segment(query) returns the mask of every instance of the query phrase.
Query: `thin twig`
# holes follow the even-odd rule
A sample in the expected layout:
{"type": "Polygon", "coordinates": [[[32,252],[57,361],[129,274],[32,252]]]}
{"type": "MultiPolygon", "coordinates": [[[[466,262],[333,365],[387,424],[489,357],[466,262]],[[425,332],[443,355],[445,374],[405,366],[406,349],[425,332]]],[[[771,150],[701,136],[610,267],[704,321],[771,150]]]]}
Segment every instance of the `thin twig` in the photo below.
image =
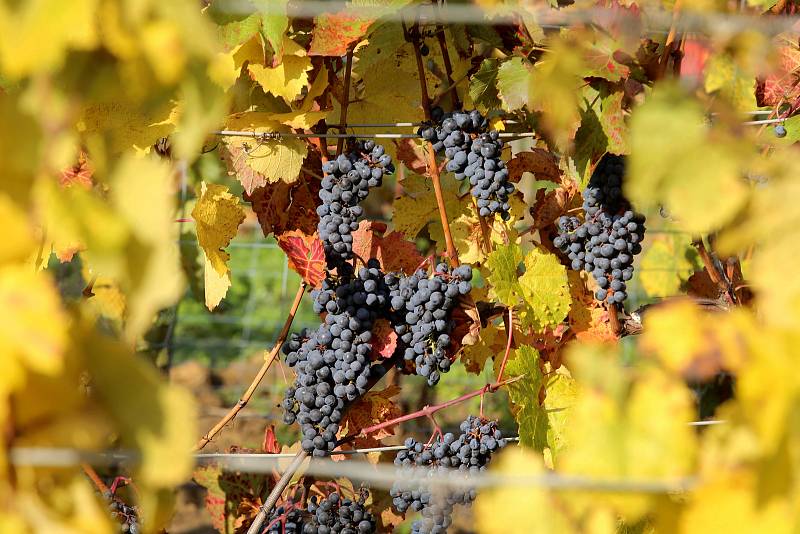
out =
{"type": "Polygon", "coordinates": [[[103,495],[107,494],[110,490],[106,484],[102,480],[92,466],[87,463],[81,462],[81,467],[86,475],[93,483],[99,492],[103,495]]]}
{"type": "Polygon", "coordinates": [[[213,438],[218,433],[231,421],[235,418],[240,411],[244,408],[252,397],[264,376],[265,376],[270,366],[278,355],[281,347],[287,336],[292,323],[298,309],[307,286],[307,283],[303,281],[298,288],[294,301],[281,331],[273,348],[265,358],[264,362],[248,388],[239,400],[212,429],[207,432],[198,442],[195,446],[194,450],[200,450],[206,446],[213,438]]]}
{"type": "MultiPolygon", "coordinates": [[[[459,265],[458,255],[452,237],[441,185],[439,169],[432,143],[428,140],[427,147],[427,169],[432,181],[445,239],[448,255],[452,264],[459,265]]],[[[423,63],[420,49],[418,25],[414,24],[410,30],[406,30],[406,37],[412,42],[416,61],[420,87],[422,105],[426,121],[431,121],[431,105],[428,93],[423,63]]]]}
{"type": "MultiPolygon", "coordinates": [[[[451,87],[455,87],[452,76],[453,70],[448,50],[444,31],[442,26],[438,26],[440,31],[437,31],[436,35],[439,45],[444,63],[448,86],[451,87]]],[[[461,105],[457,91],[453,91],[453,109],[460,109],[461,105]]]]}
{"type": "Polygon", "coordinates": [[[386,421],[364,428],[360,431],[359,435],[366,436],[377,431],[411,420],[422,417],[429,417],[437,412],[486,393],[495,392],[501,387],[520,380],[524,375],[520,375],[503,381],[496,381],[459,397],[437,405],[428,405],[417,411],[386,421]]]}
{"type": "Polygon", "coordinates": [[[714,262],[704,244],[702,237],[698,236],[692,240],[692,245],[696,248],[709,276],[710,280],[718,287],[721,293],[725,295],[725,297],[729,304],[734,304],[734,299],[730,293],[728,285],[723,276],[718,270],[714,262]]]}

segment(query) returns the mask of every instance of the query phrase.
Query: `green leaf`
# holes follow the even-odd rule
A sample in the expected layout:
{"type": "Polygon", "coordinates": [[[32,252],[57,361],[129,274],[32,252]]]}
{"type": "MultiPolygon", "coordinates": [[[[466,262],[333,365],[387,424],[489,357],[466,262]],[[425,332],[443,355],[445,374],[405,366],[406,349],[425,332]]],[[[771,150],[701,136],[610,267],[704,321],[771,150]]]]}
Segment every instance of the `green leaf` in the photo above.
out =
{"type": "Polygon", "coordinates": [[[516,57],[504,62],[498,69],[496,82],[499,97],[502,102],[502,106],[504,110],[510,112],[521,108],[528,105],[529,89],[531,74],[531,69],[529,63],[521,58],[516,57]]]}
{"type": "Polygon", "coordinates": [[[521,346],[512,353],[506,367],[507,377],[525,376],[508,386],[509,396],[513,405],[513,412],[519,428],[520,443],[541,451],[549,449],[553,461],[564,450],[566,442],[564,435],[572,406],[575,401],[578,386],[566,370],[562,368],[548,376],[546,380],[541,370],[539,353],[535,348],[528,346],[521,346]],[[546,391],[543,403],[539,401],[542,388],[546,391]]]}
{"type": "Polygon", "coordinates": [[[488,280],[492,287],[491,291],[500,302],[508,306],[516,306],[519,302],[520,290],[518,268],[523,259],[522,251],[519,245],[513,244],[499,246],[489,256],[486,263],[489,273],[488,280]]]}
{"type": "Polygon", "coordinates": [[[271,47],[274,53],[273,66],[282,60],[284,49],[284,34],[288,26],[288,19],[286,12],[287,0],[252,0],[258,10],[263,11],[259,14],[261,25],[261,33],[265,40],[271,47]],[[281,13],[276,14],[277,10],[281,13]]]}
{"type": "Polygon", "coordinates": [[[532,325],[537,332],[548,326],[554,326],[563,321],[569,311],[571,301],[566,270],[555,255],[535,249],[526,255],[524,260],[525,272],[519,279],[519,283],[527,308],[525,318],[525,322],[532,325]]]}
{"type": "Polygon", "coordinates": [[[716,92],[731,103],[737,110],[746,111],[756,109],[755,87],[756,81],[753,75],[743,71],[728,54],[719,54],[710,57],[705,68],[705,90],[709,93],[716,92]]]}
{"type": "Polygon", "coordinates": [[[575,145],[576,147],[574,159],[577,170],[581,177],[581,186],[584,187],[588,181],[593,162],[597,161],[606,151],[608,144],[608,139],[601,123],[594,109],[587,106],[587,110],[581,112],[581,122],[575,137],[575,145]]]}
{"type": "Polygon", "coordinates": [[[483,60],[478,71],[472,77],[470,81],[469,92],[470,97],[477,106],[489,110],[498,108],[500,105],[500,101],[498,97],[498,90],[496,85],[498,74],[499,60],[491,58],[483,60]]]}

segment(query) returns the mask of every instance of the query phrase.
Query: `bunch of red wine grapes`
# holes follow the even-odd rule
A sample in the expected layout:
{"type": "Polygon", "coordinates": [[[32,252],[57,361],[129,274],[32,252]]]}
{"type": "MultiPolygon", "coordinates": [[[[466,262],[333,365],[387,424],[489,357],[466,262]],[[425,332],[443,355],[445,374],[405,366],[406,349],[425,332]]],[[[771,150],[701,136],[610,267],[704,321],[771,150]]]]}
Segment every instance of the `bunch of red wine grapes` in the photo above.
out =
{"type": "Polygon", "coordinates": [[[557,223],[558,234],[553,240],[553,244],[566,254],[573,270],[584,270],[592,274],[598,286],[594,296],[598,300],[621,305],[627,298],[627,282],[632,278],[634,257],[641,252],[645,229],[645,215],[634,212],[629,201],[623,196],[622,187],[625,170],[625,158],[607,153],[597,166],[584,193],[583,209],[585,218],[582,223],[576,216],[562,216],[557,223]]]}
{"type": "MultiPolygon", "coordinates": [[[[450,338],[454,327],[452,313],[459,304],[459,299],[471,291],[472,268],[468,265],[452,267],[445,262],[438,263],[431,273],[421,268],[412,273],[384,272],[378,259],[356,259],[353,249],[353,233],[363,212],[359,204],[393,167],[391,159],[381,146],[371,141],[350,142],[347,152],[322,165],[324,174],[320,196],[318,233],[324,247],[327,265],[326,276],[318,288],[311,292],[314,309],[322,318],[318,328],[291,334],[283,347],[286,362],[296,373],[294,382],[286,391],[282,404],[286,424],[299,423],[302,449],[314,456],[329,456],[338,445],[340,426],[347,409],[394,365],[402,370],[423,376],[429,385],[435,385],[450,368],[456,343],[450,338]],[[373,355],[374,328],[379,318],[388,321],[398,338],[396,351],[387,359],[373,355]]],[[[287,503],[273,512],[267,532],[372,532],[375,528],[374,518],[364,509],[363,500],[346,500],[336,492],[321,501],[309,500],[304,509],[300,503],[287,503]]],[[[451,463],[439,462],[431,468],[443,469],[446,464],[457,471],[463,466],[480,468],[486,465],[492,452],[502,446],[499,435],[492,423],[470,419],[458,440],[449,435],[439,446],[443,458],[452,458],[451,463]]],[[[452,493],[449,505],[429,507],[421,524],[438,521],[443,528],[454,504],[471,502],[470,493],[452,493]]],[[[498,147],[484,150],[479,163],[483,170],[500,154],[498,147]]],[[[481,154],[480,140],[471,141],[481,154]]],[[[503,205],[485,204],[502,212],[503,205]]],[[[409,454],[416,450],[416,445],[410,445],[409,454]]],[[[497,146],[489,139],[485,146],[497,146]]]]}

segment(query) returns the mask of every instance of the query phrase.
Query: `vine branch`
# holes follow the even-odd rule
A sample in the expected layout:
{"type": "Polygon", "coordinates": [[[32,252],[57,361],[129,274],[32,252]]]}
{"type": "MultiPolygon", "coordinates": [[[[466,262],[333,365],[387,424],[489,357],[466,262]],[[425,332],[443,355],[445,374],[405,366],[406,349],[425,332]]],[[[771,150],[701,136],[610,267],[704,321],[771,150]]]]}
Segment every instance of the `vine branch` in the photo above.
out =
{"type": "Polygon", "coordinates": [[[735,304],[735,298],[731,293],[730,288],[723,275],[719,272],[704,243],[702,237],[699,236],[692,239],[692,245],[696,248],[701,259],[711,280],[719,289],[724,295],[729,304],[735,304]]]}
{"type": "Polygon", "coordinates": [[[500,365],[497,380],[498,382],[502,380],[513,342],[513,332],[514,328],[513,323],[513,307],[509,305],[506,326],[508,332],[508,339],[504,355],[500,365]]]}
{"type": "Polygon", "coordinates": [[[499,388],[517,381],[526,375],[520,375],[512,378],[501,381],[499,380],[475,390],[440,404],[434,405],[427,405],[421,409],[411,413],[386,421],[364,428],[359,433],[360,436],[366,436],[377,431],[405,422],[422,417],[430,417],[437,412],[478,396],[497,391],[499,388]]]}
{"type": "Polygon", "coordinates": [[[273,348],[265,358],[264,362],[249,386],[245,392],[238,401],[222,418],[222,419],[203,436],[194,447],[195,451],[203,449],[228,423],[234,419],[237,415],[248,403],[273,362],[278,355],[281,347],[287,336],[292,323],[300,304],[307,285],[304,281],[300,283],[291,308],[281,331],[273,348]]]}
{"type": "MultiPolygon", "coordinates": [[[[343,132],[347,122],[347,114],[350,98],[350,93],[354,47],[352,45],[348,50],[346,57],[345,73],[343,95],[343,100],[341,104],[341,112],[339,124],[339,131],[343,132]]],[[[337,141],[337,148],[336,152],[337,156],[342,153],[344,142],[344,138],[339,138],[337,141]]]]}
{"type": "MultiPolygon", "coordinates": [[[[452,237],[441,185],[439,168],[436,162],[436,158],[432,143],[427,142],[427,168],[432,180],[433,186],[444,234],[447,250],[447,254],[454,265],[459,265],[458,255],[452,237]]],[[[421,98],[425,121],[431,121],[431,103],[428,93],[424,67],[420,50],[419,27],[415,23],[410,29],[404,28],[407,40],[412,43],[420,82],[421,98]]]]}

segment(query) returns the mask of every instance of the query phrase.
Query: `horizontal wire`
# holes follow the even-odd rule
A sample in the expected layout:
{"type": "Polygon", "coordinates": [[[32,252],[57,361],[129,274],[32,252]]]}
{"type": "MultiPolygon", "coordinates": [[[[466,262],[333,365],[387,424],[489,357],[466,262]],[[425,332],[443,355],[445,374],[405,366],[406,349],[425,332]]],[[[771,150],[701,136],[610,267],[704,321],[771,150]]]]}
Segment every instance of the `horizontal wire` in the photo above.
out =
{"type": "MultiPolygon", "coordinates": [[[[530,18],[541,27],[557,29],[571,24],[588,23],[599,25],[623,22],[630,24],[638,17],[628,12],[606,8],[558,9],[547,7],[537,7],[497,5],[490,7],[467,3],[462,4],[448,3],[442,5],[412,4],[399,9],[382,6],[353,5],[349,2],[334,0],[311,0],[293,1],[286,5],[282,3],[261,3],[256,10],[249,0],[229,1],[221,9],[231,14],[247,15],[257,12],[267,15],[287,15],[293,18],[306,19],[343,12],[366,19],[379,19],[383,22],[401,22],[410,23],[415,20],[423,24],[456,24],[495,25],[518,23],[521,17],[530,18]]],[[[790,30],[800,20],[797,16],[764,17],[759,14],[692,12],[683,12],[674,20],[672,11],[658,10],[641,10],[641,19],[643,31],[651,33],[664,33],[674,26],[677,32],[697,32],[709,29],[724,34],[741,31],[754,31],[774,35],[790,30]]]]}
{"type": "MultiPolygon", "coordinates": [[[[609,492],[662,493],[686,492],[696,485],[695,477],[684,477],[672,479],[644,479],[640,480],[608,479],[551,473],[531,475],[512,475],[483,472],[467,476],[459,470],[443,470],[418,467],[399,469],[389,463],[375,464],[365,461],[336,461],[326,458],[312,458],[301,468],[300,472],[320,477],[333,478],[344,476],[356,482],[368,483],[373,487],[391,488],[397,482],[421,484],[433,488],[476,488],[517,486],[609,492]]],[[[16,466],[57,468],[72,467],[84,462],[96,466],[116,466],[124,462],[139,461],[140,455],[128,452],[103,453],[57,448],[42,448],[14,447],[9,450],[9,460],[16,466]]],[[[244,472],[255,474],[272,474],[274,470],[284,468],[286,460],[296,457],[296,453],[264,454],[242,453],[238,454],[207,453],[194,455],[199,465],[213,464],[225,471],[244,472]]],[[[385,450],[403,450],[404,446],[394,446],[389,448],[361,449],[355,452],[343,451],[336,454],[357,454],[363,452],[379,452],[385,450]]]]}
{"type": "MultiPolygon", "coordinates": [[[[421,139],[420,135],[414,134],[392,133],[307,133],[285,132],[256,132],[225,130],[211,132],[215,135],[226,137],[248,137],[264,141],[273,140],[280,141],[281,137],[298,138],[332,138],[337,139],[360,138],[391,139],[421,139]]],[[[537,134],[534,132],[498,132],[500,138],[518,138],[533,137],[537,134]]]]}

